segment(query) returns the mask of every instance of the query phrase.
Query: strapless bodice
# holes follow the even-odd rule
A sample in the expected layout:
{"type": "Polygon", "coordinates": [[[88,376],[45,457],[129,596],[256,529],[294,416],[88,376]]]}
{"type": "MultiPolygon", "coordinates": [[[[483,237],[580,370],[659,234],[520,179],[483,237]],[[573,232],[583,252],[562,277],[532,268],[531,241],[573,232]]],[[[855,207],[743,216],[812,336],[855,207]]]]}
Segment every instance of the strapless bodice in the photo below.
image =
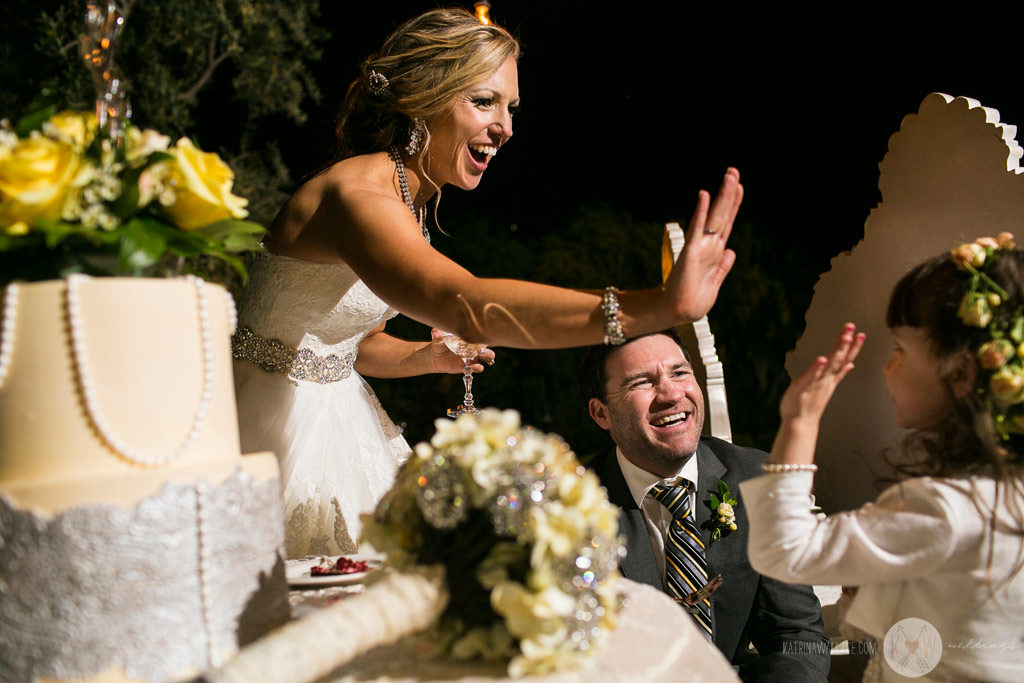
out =
{"type": "Polygon", "coordinates": [[[354,350],[366,334],[397,314],[368,288],[347,264],[316,263],[263,252],[254,258],[250,266],[250,280],[239,302],[239,323],[264,339],[276,339],[291,347],[311,350],[318,355],[336,354],[340,356],[354,350]]]}

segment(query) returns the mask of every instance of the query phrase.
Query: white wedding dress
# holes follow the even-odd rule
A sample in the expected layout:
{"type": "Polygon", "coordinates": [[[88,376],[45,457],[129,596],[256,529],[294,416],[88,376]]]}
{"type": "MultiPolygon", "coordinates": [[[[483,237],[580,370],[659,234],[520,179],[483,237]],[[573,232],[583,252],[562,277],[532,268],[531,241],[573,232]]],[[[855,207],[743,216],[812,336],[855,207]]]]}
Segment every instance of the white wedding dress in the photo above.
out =
{"type": "Polygon", "coordinates": [[[232,342],[242,452],[271,451],[278,456],[283,490],[287,556],[292,558],[315,554],[342,554],[356,551],[360,529],[359,514],[371,511],[392,483],[395,470],[411,451],[400,432],[383,410],[369,385],[351,369],[360,340],[397,313],[372,293],[347,265],[315,263],[272,254],[261,254],[250,266],[250,280],[239,303],[239,330],[232,342]]]}

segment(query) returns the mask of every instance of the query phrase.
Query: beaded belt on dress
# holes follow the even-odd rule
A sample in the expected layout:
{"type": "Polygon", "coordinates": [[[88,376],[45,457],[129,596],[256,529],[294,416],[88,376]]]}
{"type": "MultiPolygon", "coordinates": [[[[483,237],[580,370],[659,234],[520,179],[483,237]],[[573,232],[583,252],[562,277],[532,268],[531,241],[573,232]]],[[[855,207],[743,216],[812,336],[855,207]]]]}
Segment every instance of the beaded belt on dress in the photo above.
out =
{"type": "Polygon", "coordinates": [[[318,356],[310,349],[298,349],[286,345],[276,339],[266,339],[254,333],[248,327],[240,327],[231,339],[232,356],[237,359],[249,360],[265,371],[285,374],[294,379],[326,384],[343,380],[351,375],[357,355],[357,349],[341,356],[333,354],[326,356],[318,356]]]}

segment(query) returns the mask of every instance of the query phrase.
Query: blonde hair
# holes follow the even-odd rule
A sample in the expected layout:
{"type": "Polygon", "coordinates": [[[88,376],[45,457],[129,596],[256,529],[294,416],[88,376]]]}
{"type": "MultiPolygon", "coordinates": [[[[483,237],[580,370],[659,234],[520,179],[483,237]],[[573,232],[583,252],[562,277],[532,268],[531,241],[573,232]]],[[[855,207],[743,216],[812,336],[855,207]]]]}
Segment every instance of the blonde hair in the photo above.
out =
{"type": "MultiPolygon", "coordinates": [[[[459,94],[494,73],[510,58],[519,59],[519,44],[511,34],[499,26],[482,24],[470,13],[461,9],[437,9],[425,13],[406,22],[391,34],[379,52],[364,60],[359,77],[350,85],[339,116],[337,132],[342,158],[383,151],[395,145],[402,149],[407,143],[412,122],[416,118],[427,119],[445,110],[459,94]],[[386,79],[386,88],[379,87],[381,79],[375,76],[378,87],[371,88],[371,74],[378,74],[386,79]]],[[[424,152],[429,146],[429,130],[423,146],[424,152]]]]}

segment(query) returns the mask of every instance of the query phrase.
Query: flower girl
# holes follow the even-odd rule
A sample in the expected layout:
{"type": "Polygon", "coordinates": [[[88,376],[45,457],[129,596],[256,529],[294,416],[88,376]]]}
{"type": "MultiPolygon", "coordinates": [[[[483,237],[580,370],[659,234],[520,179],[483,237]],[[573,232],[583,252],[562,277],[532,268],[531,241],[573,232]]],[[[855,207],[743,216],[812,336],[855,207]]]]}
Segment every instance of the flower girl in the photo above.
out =
{"type": "Polygon", "coordinates": [[[1015,250],[1011,235],[1003,232],[998,239],[983,238],[921,264],[904,276],[893,292],[886,317],[895,345],[884,371],[898,426],[913,430],[904,443],[901,463],[894,466],[905,479],[862,508],[818,519],[808,505],[814,470],[814,449],[821,416],[838,383],[848,374],[865,338],[848,323],[832,350],[793,382],[780,403],[781,426],[763,476],[741,484],[743,499],[749,507],[751,565],[762,574],[790,582],[860,586],[845,618],[847,623],[876,639],[878,646],[864,680],[968,680],[1019,681],[1024,667],[1024,533],[1024,251],[1015,250]]]}

